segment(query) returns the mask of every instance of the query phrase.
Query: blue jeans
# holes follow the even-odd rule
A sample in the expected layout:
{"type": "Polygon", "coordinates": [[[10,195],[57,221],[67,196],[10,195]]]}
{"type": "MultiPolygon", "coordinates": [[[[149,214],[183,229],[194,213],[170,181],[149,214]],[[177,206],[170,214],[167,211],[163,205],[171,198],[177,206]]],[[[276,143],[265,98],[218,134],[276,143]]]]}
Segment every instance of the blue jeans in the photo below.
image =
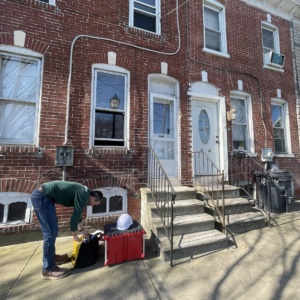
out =
{"type": "Polygon", "coordinates": [[[55,243],[58,232],[58,221],[56,213],[55,204],[49,199],[44,196],[43,192],[38,190],[33,190],[31,197],[31,201],[40,224],[43,236],[43,271],[48,271],[52,270],[55,266],[54,258],[55,256],[55,243]]]}

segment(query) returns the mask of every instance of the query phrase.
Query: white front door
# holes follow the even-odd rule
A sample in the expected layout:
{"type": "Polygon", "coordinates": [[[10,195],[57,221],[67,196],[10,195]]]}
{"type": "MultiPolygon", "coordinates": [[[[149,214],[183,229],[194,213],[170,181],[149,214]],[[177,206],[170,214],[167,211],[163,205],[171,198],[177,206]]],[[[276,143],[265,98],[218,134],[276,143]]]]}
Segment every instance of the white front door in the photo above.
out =
{"type": "Polygon", "coordinates": [[[175,117],[177,115],[175,102],[177,98],[166,95],[151,93],[150,96],[150,143],[162,166],[164,170],[169,177],[178,177],[177,139],[177,121],[175,117]]]}
{"type": "MultiPolygon", "coordinates": [[[[203,151],[215,165],[218,169],[220,166],[220,151],[219,122],[218,103],[214,102],[209,102],[196,100],[192,100],[192,122],[193,144],[193,152],[203,151]]],[[[206,160],[201,157],[202,161],[198,163],[194,160],[194,175],[211,175],[212,171],[208,164],[206,160]]],[[[198,159],[197,154],[193,157],[198,159]]]]}

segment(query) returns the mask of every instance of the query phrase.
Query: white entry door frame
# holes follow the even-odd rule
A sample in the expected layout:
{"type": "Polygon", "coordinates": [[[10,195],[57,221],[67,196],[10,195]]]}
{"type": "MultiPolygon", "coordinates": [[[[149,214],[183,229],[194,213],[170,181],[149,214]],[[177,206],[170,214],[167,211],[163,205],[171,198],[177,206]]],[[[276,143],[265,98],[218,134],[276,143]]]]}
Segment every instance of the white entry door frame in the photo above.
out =
{"type": "MultiPolygon", "coordinates": [[[[202,151],[206,154],[215,165],[219,169],[220,169],[219,130],[218,126],[215,126],[219,123],[218,120],[218,108],[217,103],[213,102],[204,101],[200,101],[192,100],[192,130],[193,152],[202,151]]],[[[213,175],[211,174],[207,174],[207,169],[204,174],[204,170],[197,170],[197,168],[194,168],[195,175],[213,175]]]]}
{"type": "Polygon", "coordinates": [[[154,151],[166,173],[170,177],[174,178],[178,178],[178,137],[177,114],[178,116],[176,98],[169,95],[160,94],[156,93],[150,93],[150,143],[154,151]]]}
{"type": "Polygon", "coordinates": [[[226,181],[228,178],[228,159],[227,136],[226,118],[225,97],[222,97],[214,95],[196,93],[190,92],[192,112],[192,151],[200,151],[199,146],[201,142],[199,142],[199,130],[202,125],[199,124],[199,119],[203,124],[202,117],[209,119],[210,133],[211,140],[206,142],[210,143],[207,148],[203,147],[202,150],[206,152],[216,164],[221,171],[224,171],[224,177],[226,181]]]}

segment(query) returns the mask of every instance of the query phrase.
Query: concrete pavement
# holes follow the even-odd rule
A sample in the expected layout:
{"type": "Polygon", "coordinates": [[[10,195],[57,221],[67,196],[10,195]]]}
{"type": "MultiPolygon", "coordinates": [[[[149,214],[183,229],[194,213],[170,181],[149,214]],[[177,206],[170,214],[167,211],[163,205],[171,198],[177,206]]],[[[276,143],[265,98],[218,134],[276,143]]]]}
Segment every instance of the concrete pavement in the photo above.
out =
{"type": "MultiPolygon", "coordinates": [[[[137,300],[154,299],[231,300],[248,300],[253,299],[276,300],[300,300],[300,202],[297,201],[292,212],[273,216],[277,226],[253,231],[236,236],[237,248],[233,247],[204,256],[196,258],[188,262],[176,265],[172,268],[167,264],[163,264],[152,249],[150,241],[146,238],[146,258],[138,260],[125,262],[110,266],[104,266],[104,252],[101,248],[97,263],[90,267],[82,269],[72,269],[69,276],[60,280],[44,280],[40,279],[41,269],[42,241],[37,241],[0,247],[0,300],[41,299],[69,300],[81,299],[132,299],[137,300]]],[[[71,254],[73,243],[71,237],[58,237],[56,245],[58,254],[66,253],[71,254]]],[[[62,266],[72,268],[72,264],[68,263],[62,266]]]]}

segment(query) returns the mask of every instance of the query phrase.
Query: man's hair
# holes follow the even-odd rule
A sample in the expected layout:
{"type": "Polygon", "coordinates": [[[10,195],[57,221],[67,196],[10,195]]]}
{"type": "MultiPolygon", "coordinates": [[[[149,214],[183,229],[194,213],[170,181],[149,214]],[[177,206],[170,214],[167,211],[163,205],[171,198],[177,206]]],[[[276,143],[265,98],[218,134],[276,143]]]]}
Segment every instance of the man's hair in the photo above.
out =
{"type": "Polygon", "coordinates": [[[101,191],[91,191],[90,196],[95,197],[97,201],[101,201],[103,197],[103,195],[101,191]]]}

